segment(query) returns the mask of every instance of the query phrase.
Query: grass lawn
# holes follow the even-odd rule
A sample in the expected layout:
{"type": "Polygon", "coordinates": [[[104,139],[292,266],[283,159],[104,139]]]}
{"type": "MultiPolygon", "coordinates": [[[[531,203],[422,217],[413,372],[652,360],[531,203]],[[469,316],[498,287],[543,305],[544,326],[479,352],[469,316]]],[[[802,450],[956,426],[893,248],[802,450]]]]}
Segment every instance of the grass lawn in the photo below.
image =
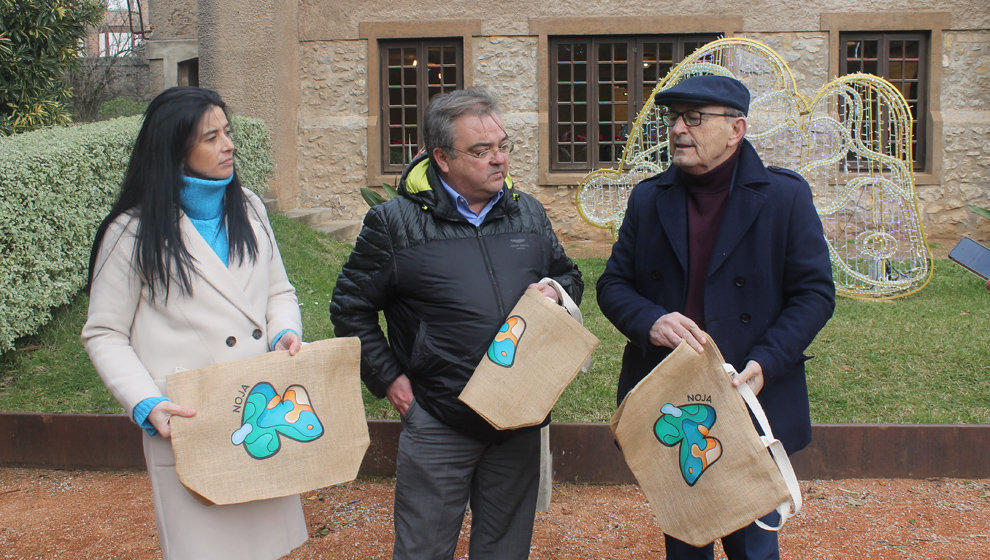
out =
{"type": "MultiPolygon", "coordinates": [[[[939,259],[931,283],[918,294],[887,302],[870,302],[839,298],[835,315],[807,352],[816,357],[807,364],[813,423],[990,423],[990,295],[978,278],[947,260],[939,259]]],[[[39,334],[17,341],[16,349],[0,356],[0,411],[20,411],[122,413],[94,371],[78,337],[86,315],[87,297],[81,293],[71,304],[57,310],[51,323],[39,334]]],[[[307,341],[333,336],[327,308],[338,272],[351,248],[279,215],[271,215],[283,258],[299,297],[307,341]]],[[[589,373],[580,375],[564,393],[554,412],[556,422],[608,422],[615,407],[615,388],[624,340],[597,309],[594,286],[604,267],[604,259],[577,259],[587,285],[582,306],[586,326],[602,340],[589,373]]],[[[387,402],[364,392],[368,418],[398,418],[387,402]]]]}

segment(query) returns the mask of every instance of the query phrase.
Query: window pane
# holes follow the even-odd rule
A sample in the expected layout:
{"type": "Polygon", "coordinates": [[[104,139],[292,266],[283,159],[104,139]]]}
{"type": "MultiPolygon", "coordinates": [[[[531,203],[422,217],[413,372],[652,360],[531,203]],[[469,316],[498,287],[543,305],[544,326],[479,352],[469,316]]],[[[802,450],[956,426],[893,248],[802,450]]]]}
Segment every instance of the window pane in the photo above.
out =
{"type": "Polygon", "coordinates": [[[895,81],[903,78],[902,67],[902,62],[895,60],[890,60],[888,67],[888,80],[895,81]]]}
{"type": "Polygon", "coordinates": [[[702,45],[716,38],[714,34],[643,36],[596,36],[576,38],[550,38],[551,67],[549,74],[554,107],[551,140],[558,147],[551,150],[551,169],[556,164],[570,164],[557,169],[575,170],[614,166],[621,156],[634,119],[656,85],[681,58],[686,44],[702,45]]]}
{"type": "Polygon", "coordinates": [[[439,47],[432,47],[427,50],[427,60],[430,65],[438,65],[442,63],[442,49],[439,47]]]}
{"type": "MultiPolygon", "coordinates": [[[[914,118],[912,146],[916,170],[924,169],[925,159],[927,103],[925,96],[927,85],[926,69],[927,45],[927,34],[915,32],[883,32],[879,33],[843,33],[840,40],[845,46],[842,62],[846,73],[865,72],[885,77],[904,97],[914,118]]],[[[894,131],[885,124],[887,115],[880,115],[877,133],[870,138],[865,132],[861,134],[863,142],[881,151],[886,150],[889,137],[894,131]]],[[[846,163],[850,170],[866,171],[869,163],[851,154],[846,163]]]]}
{"type": "Polygon", "coordinates": [[[584,83],[588,81],[587,70],[587,64],[580,64],[573,67],[574,73],[574,82],[584,83]]]}
{"type": "Polygon", "coordinates": [[[588,121],[587,106],[583,104],[579,104],[574,106],[575,114],[574,122],[580,122],[585,123],[588,121]]]}
{"type": "Polygon", "coordinates": [[[863,58],[875,59],[878,57],[879,51],[878,46],[878,41],[863,41],[863,58]]]}
{"type": "Polygon", "coordinates": [[[397,66],[401,65],[402,57],[401,49],[395,48],[390,48],[386,50],[387,54],[387,61],[388,66],[397,66]]]}
{"type": "Polygon", "coordinates": [[[587,45],[583,44],[578,44],[574,46],[573,60],[576,61],[586,62],[588,59],[588,49],[587,45]]]}
{"type": "Polygon", "coordinates": [[[456,87],[461,81],[461,68],[457,65],[460,49],[460,42],[451,40],[383,41],[380,46],[382,73],[382,133],[381,157],[383,173],[400,172],[418,151],[418,120],[425,110],[425,105],[431,96],[456,87]]]}

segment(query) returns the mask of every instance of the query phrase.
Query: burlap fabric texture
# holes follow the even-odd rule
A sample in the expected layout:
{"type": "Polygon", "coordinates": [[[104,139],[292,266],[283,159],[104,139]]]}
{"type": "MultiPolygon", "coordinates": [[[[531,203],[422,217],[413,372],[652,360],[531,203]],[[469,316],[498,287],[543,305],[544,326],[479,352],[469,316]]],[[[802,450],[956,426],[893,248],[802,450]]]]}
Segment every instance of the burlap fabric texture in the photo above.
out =
{"type": "Polygon", "coordinates": [[[286,350],[176,373],[166,378],[169,399],[198,410],[192,418],[171,417],[172,441],[179,481],[202,500],[216,504],[231,504],[295,494],[355,479],[370,441],[360,388],[360,344],[358,338],[340,338],[308,343],[293,357],[286,350]]]}
{"type": "Polygon", "coordinates": [[[611,427],[628,465],[648,499],[660,527],[665,533],[695,546],[701,546],[743,527],[788,502],[790,494],[782,474],[754,426],[743,398],[732,384],[717,346],[710,338],[700,355],[684,341],[627,394],[611,421],[611,427]]]}
{"type": "Polygon", "coordinates": [[[498,429],[513,429],[540,424],[546,418],[564,390],[572,381],[599,344],[599,340],[560,306],[535,290],[526,290],[515,306],[459,397],[465,403],[498,429]]]}

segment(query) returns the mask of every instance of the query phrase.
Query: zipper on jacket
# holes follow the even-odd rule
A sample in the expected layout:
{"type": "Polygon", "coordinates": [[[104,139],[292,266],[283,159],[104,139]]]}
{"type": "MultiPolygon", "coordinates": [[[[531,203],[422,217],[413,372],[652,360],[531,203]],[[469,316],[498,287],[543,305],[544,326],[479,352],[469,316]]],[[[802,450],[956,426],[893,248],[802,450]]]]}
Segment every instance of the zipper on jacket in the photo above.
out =
{"type": "Polygon", "coordinates": [[[483,241],[483,236],[479,227],[475,227],[476,237],[478,241],[494,293],[500,316],[503,320],[507,315],[494,272],[494,268],[487,250],[486,246],[483,241]]]}

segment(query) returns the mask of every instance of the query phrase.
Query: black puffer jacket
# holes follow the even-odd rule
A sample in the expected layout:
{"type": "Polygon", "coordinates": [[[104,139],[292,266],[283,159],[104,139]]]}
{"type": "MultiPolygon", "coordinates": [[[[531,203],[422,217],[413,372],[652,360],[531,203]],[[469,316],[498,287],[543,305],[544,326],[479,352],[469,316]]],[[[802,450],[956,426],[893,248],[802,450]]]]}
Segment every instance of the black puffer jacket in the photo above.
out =
{"type": "Polygon", "coordinates": [[[469,223],[457,211],[426,155],[416,158],[405,170],[398,189],[400,196],[369,210],[354,248],[337,281],[330,308],[336,336],[358,336],[361,341],[361,377],[371,392],[381,398],[390,384],[403,373],[410,379],[417,403],[435,417],[464,434],[484,440],[498,440],[501,434],[457,398],[507,316],[528,285],[549,276],[559,282],[576,302],[580,302],[583,286],[579,271],[558,242],[543,207],[530,196],[513,190],[511,180],[507,178],[502,197],[493,207],[479,228],[469,223]],[[379,326],[378,311],[383,309],[388,331],[387,341],[379,326]]]}

